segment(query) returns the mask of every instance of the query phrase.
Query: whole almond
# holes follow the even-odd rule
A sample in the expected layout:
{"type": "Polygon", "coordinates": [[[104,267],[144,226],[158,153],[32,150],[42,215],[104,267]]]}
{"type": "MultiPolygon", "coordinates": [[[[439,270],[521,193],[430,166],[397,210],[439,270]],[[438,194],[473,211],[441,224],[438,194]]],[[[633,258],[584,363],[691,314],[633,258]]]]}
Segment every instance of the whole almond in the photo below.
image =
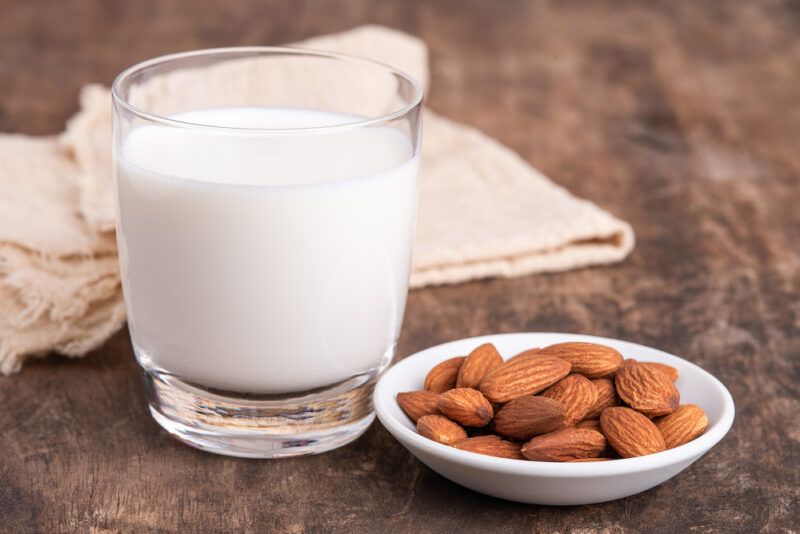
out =
{"type": "Polygon", "coordinates": [[[598,457],[604,450],[606,446],[606,438],[599,432],[590,429],[568,428],[535,437],[522,446],[521,453],[529,460],[539,461],[562,462],[585,458],[598,457]]]}
{"type": "Polygon", "coordinates": [[[431,391],[413,391],[411,392],[402,392],[397,394],[397,401],[400,407],[412,421],[416,423],[420,417],[427,415],[439,414],[438,403],[439,394],[431,391]]]}
{"type": "Polygon", "coordinates": [[[441,393],[455,387],[459,371],[466,357],[460,356],[445,360],[432,368],[428,373],[425,379],[424,386],[425,390],[441,393]]]}
{"type": "Polygon", "coordinates": [[[495,435],[487,435],[483,436],[472,437],[457,443],[453,446],[458,449],[485,455],[513,459],[524,459],[520,451],[521,446],[512,442],[504,440],[500,437],[495,435]]]}
{"type": "Polygon", "coordinates": [[[573,373],[581,374],[589,378],[599,378],[614,373],[623,361],[622,355],[614,349],[600,344],[581,342],[566,342],[549,346],[540,350],[538,354],[553,356],[563,359],[571,364],[573,373]]]}
{"type": "Polygon", "coordinates": [[[611,407],[606,409],[601,413],[600,422],[602,431],[612,448],[623,458],[642,456],[659,452],[666,450],[666,445],[664,439],[655,424],[645,416],[630,408],[624,407],[611,407]]]}
{"type": "Polygon", "coordinates": [[[565,425],[570,426],[585,418],[596,403],[598,398],[598,392],[596,387],[590,380],[583,376],[578,374],[571,374],[561,380],[541,393],[542,397],[550,398],[559,402],[564,406],[565,412],[565,425]]]}
{"type": "Polygon", "coordinates": [[[689,442],[693,440],[705,432],[708,425],[708,420],[706,415],[700,407],[694,404],[686,404],[680,406],[672,413],[654,420],[656,426],[664,438],[665,444],[668,449],[674,448],[689,442]]]}
{"type": "Polygon", "coordinates": [[[536,435],[548,433],[563,427],[565,419],[565,409],[561,403],[549,398],[529,395],[514,399],[503,406],[495,415],[493,423],[494,430],[498,433],[513,439],[524,441],[536,435]]]}
{"type": "Polygon", "coordinates": [[[672,412],[678,407],[680,398],[678,390],[665,373],[653,367],[639,364],[626,365],[619,369],[615,376],[615,384],[617,392],[621,399],[632,408],[648,416],[654,416],[665,415],[672,412]]]}
{"type": "Polygon", "coordinates": [[[492,406],[486,398],[477,390],[470,388],[455,388],[440,394],[438,398],[438,408],[443,414],[464,426],[475,427],[481,427],[487,425],[491,420],[494,414],[492,406]]]}
{"type": "Polygon", "coordinates": [[[550,356],[538,356],[526,358],[519,358],[505,363],[490,372],[481,383],[479,389],[490,402],[504,403],[516,398],[537,393],[556,383],[568,374],[571,367],[569,363],[562,359],[550,356]]]}
{"type": "Polygon", "coordinates": [[[487,374],[501,365],[504,361],[492,343],[486,343],[473,350],[467,357],[459,371],[456,383],[456,387],[460,387],[478,388],[481,381],[487,374]]]}
{"type": "Polygon", "coordinates": [[[467,438],[467,433],[463,428],[453,421],[441,415],[427,415],[420,418],[417,422],[417,430],[422,436],[446,445],[452,445],[467,438]]]}
{"type": "Polygon", "coordinates": [[[605,408],[618,405],[622,402],[617,394],[615,385],[613,380],[605,378],[597,379],[591,381],[595,386],[598,393],[598,398],[591,410],[587,414],[583,419],[597,419],[605,408]]]}
{"type": "Polygon", "coordinates": [[[652,367],[659,370],[667,375],[672,382],[678,381],[679,376],[679,372],[676,368],[664,363],[656,362],[640,362],[634,359],[625,359],[622,364],[621,367],[638,363],[638,364],[652,367]]]}

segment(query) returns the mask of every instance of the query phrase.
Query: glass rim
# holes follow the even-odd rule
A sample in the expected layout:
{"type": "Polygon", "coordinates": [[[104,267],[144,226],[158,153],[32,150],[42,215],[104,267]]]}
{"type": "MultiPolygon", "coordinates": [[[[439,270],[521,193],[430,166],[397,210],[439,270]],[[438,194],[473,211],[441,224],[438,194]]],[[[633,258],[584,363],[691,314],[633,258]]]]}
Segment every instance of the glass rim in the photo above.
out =
{"type": "Polygon", "coordinates": [[[249,46],[245,47],[226,47],[201,49],[158,56],[135,64],[122,71],[113,81],[111,91],[113,103],[120,106],[130,113],[144,120],[176,128],[234,133],[279,134],[325,133],[351,130],[385,123],[403,117],[422,104],[424,94],[420,83],[412,76],[401,70],[381,62],[353,55],[322,50],[285,46],[249,46]],[[149,112],[130,103],[121,93],[122,85],[134,75],[152,67],[184,59],[205,56],[250,55],[254,56],[272,54],[319,57],[366,64],[383,69],[409,83],[415,92],[407,103],[398,109],[386,114],[334,125],[291,128],[259,128],[223,126],[180,120],[149,112]]]}

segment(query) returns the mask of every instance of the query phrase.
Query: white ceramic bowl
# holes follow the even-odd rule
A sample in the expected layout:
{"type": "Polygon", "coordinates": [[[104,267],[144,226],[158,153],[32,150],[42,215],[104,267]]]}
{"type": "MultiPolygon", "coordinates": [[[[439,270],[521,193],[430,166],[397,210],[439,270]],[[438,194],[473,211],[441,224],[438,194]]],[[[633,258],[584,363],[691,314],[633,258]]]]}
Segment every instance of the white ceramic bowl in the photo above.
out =
{"type": "Polygon", "coordinates": [[[603,502],[637,494],[664,482],[688,467],[722,439],[728,431],[734,419],[734,405],[731,395],[722,383],[703,369],[687,361],[659,350],[628,342],[592,336],[554,333],[518,333],[484,336],[454,341],[426,349],[401,361],[387,371],[378,382],[374,395],[375,407],[378,418],[394,437],[427,466],[452,481],[482,493],[518,502],[552,505],[575,505],[603,502]],[[427,439],[418,434],[413,423],[400,409],[395,399],[397,392],[420,390],[427,372],[436,364],[450,357],[467,354],[481,343],[492,342],[506,359],[530,347],[541,347],[565,341],[586,341],[604,344],[615,348],[627,358],[666,363],[678,369],[680,374],[677,386],[681,394],[681,403],[695,403],[702,407],[709,419],[708,429],[703,435],[689,443],[667,451],[642,457],[604,462],[580,463],[551,463],[497,458],[459,450],[427,439]]]}

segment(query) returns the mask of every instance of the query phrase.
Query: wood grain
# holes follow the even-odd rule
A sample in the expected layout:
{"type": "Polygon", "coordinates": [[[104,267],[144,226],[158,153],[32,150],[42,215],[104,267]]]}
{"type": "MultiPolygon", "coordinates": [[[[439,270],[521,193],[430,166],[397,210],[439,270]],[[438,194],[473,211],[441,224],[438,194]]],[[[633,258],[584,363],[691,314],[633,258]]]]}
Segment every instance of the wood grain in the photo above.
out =
{"type": "Polygon", "coordinates": [[[157,427],[147,412],[127,333],[122,332],[88,358],[72,361],[52,356],[27,366],[21,374],[0,381],[0,520],[6,532],[265,532],[513,532],[520,531],[687,532],[787,532],[797,528],[800,496],[800,434],[794,421],[800,411],[800,179],[800,101],[800,12],[793,2],[476,1],[214,1],[178,2],[0,0],[0,130],[36,134],[56,133],[76,108],[77,91],[84,82],[108,82],[128,64],[162,53],[212,46],[282,43],[370,22],[389,25],[424,37],[432,50],[433,88],[427,103],[442,114],[482,128],[577,194],[593,200],[634,225],[639,243],[629,260],[620,265],[559,274],[425,289],[411,293],[400,348],[401,356],[449,339],[492,332],[568,331],[617,337],[664,348],[702,365],[729,386],[737,403],[737,421],[721,444],[680,476],[644,494],[612,503],[572,508],[526,506],[489,498],[454,485],[412,458],[378,423],[351,446],[317,457],[275,461],[247,461],[212,456],[178,444],[157,427]]]}

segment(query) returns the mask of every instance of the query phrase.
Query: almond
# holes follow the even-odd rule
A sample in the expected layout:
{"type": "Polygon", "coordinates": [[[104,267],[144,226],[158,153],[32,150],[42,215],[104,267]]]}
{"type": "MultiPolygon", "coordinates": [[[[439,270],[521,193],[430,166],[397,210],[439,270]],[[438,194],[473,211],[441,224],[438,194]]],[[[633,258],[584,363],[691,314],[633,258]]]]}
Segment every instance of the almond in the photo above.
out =
{"type": "Polygon", "coordinates": [[[467,433],[463,428],[453,421],[441,415],[427,415],[420,418],[417,422],[417,430],[422,436],[446,445],[452,445],[467,438],[467,433]]]}
{"type": "Polygon", "coordinates": [[[585,417],[585,419],[597,419],[605,408],[622,404],[617,394],[615,385],[613,380],[605,378],[597,379],[591,381],[597,389],[598,397],[593,407],[585,417]]]}
{"type": "Polygon", "coordinates": [[[669,365],[663,363],[657,362],[639,362],[634,359],[625,359],[621,367],[637,363],[641,365],[649,366],[659,370],[666,374],[670,380],[674,382],[678,380],[679,376],[679,371],[675,368],[669,365]]]}
{"type": "Polygon", "coordinates": [[[516,398],[537,393],[559,381],[570,372],[570,364],[564,360],[550,356],[538,356],[526,358],[519,358],[505,363],[490,372],[482,381],[479,389],[490,402],[504,403],[516,398]]]}
{"type": "Polygon", "coordinates": [[[438,408],[443,414],[464,426],[477,427],[481,427],[487,425],[491,420],[494,414],[492,406],[480,392],[471,388],[455,388],[443,393],[438,396],[438,408]]]}
{"type": "Polygon", "coordinates": [[[706,415],[700,407],[694,404],[686,404],[680,406],[672,413],[654,420],[656,426],[664,438],[665,444],[668,449],[674,448],[689,442],[693,440],[705,432],[708,425],[708,420],[706,415]]]}
{"type": "Polygon", "coordinates": [[[534,437],[521,448],[522,455],[529,460],[540,461],[569,461],[584,458],[597,457],[603,452],[606,446],[606,438],[598,431],[587,429],[569,428],[534,437]]]}
{"type": "Polygon", "coordinates": [[[652,416],[665,415],[672,412],[678,407],[680,398],[678,390],[665,373],[653,367],[639,364],[628,364],[619,369],[615,377],[615,384],[617,392],[623,401],[632,408],[646,415],[652,416]]]}
{"type": "Polygon", "coordinates": [[[630,408],[624,407],[609,407],[602,412],[600,419],[602,431],[611,446],[621,457],[626,458],[648,455],[666,450],[666,445],[664,439],[656,426],[650,419],[630,408]]]}
{"type": "Polygon", "coordinates": [[[705,432],[709,420],[699,405],[680,405],[680,395],[675,385],[679,375],[677,368],[666,364],[625,359],[613,348],[593,343],[570,342],[525,350],[504,362],[494,345],[487,343],[478,346],[467,356],[454,357],[436,364],[425,377],[424,390],[397,393],[397,404],[417,426],[418,432],[424,437],[468,452],[510,459],[559,462],[595,462],[653,454],[687,443],[705,432]]]}
{"type": "Polygon", "coordinates": [[[504,405],[496,414],[494,418],[493,427],[496,432],[513,439],[526,440],[536,435],[548,433],[563,427],[565,418],[565,410],[563,405],[557,401],[544,397],[524,396],[513,400],[504,405]]]}
{"type": "Polygon", "coordinates": [[[425,378],[424,387],[425,390],[441,393],[455,387],[459,371],[466,357],[458,356],[444,361],[438,364],[431,369],[425,378]]]}
{"type": "Polygon", "coordinates": [[[484,377],[493,370],[503,364],[503,360],[493,344],[487,342],[473,350],[467,357],[460,369],[457,378],[456,387],[462,387],[477,388],[484,377]]]}
{"type": "Polygon", "coordinates": [[[565,342],[542,348],[539,354],[553,356],[563,359],[571,364],[573,373],[581,374],[589,378],[599,378],[614,373],[623,361],[622,355],[614,349],[600,344],[581,342],[565,342]]]}
{"type": "Polygon", "coordinates": [[[575,426],[577,428],[586,428],[598,431],[601,431],[599,420],[595,419],[589,419],[577,423],[575,426]]]}
{"type": "Polygon", "coordinates": [[[559,402],[564,406],[565,412],[565,425],[570,426],[585,418],[589,412],[596,403],[598,396],[598,392],[595,386],[590,380],[583,376],[578,374],[571,374],[541,393],[542,397],[550,398],[559,402]]]}
{"type": "Polygon", "coordinates": [[[466,439],[457,443],[453,446],[458,449],[485,455],[504,458],[519,459],[524,459],[520,451],[520,445],[504,440],[500,437],[495,435],[486,435],[466,439]]]}
{"type": "Polygon", "coordinates": [[[420,417],[427,415],[440,414],[437,403],[439,394],[431,391],[413,391],[411,392],[402,392],[397,394],[397,401],[400,407],[415,424],[420,417]]]}

